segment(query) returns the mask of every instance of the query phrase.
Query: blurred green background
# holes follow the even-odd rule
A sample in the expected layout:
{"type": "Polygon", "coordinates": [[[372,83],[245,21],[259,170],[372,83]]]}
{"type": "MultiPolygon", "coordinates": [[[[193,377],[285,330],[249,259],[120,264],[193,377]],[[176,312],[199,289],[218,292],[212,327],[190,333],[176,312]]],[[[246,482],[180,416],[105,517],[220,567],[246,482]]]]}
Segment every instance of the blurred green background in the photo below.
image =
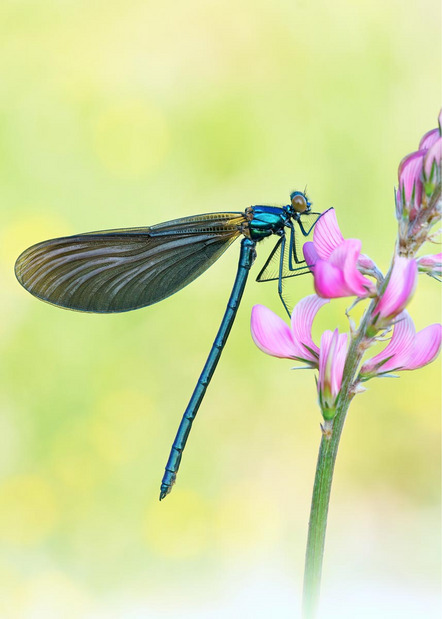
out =
{"type": "MultiPolygon", "coordinates": [[[[2,0],[0,7],[0,268],[1,272],[0,519],[0,617],[11,618],[295,617],[299,609],[309,508],[320,433],[313,372],[290,372],[292,362],[265,357],[254,345],[248,329],[252,304],[262,302],[283,315],[274,285],[249,282],[235,326],[193,430],[174,491],[162,504],[158,502],[159,483],[177,426],[219,324],[233,280],[240,244],[236,245],[202,277],[174,297],[145,310],[114,316],[81,315],[40,303],[20,288],[13,275],[13,261],[26,246],[46,238],[97,229],[148,225],[186,215],[219,210],[241,211],[251,204],[286,204],[291,190],[306,187],[317,211],[335,206],[344,236],[362,238],[363,248],[385,271],[393,249],[396,232],[393,197],[398,163],[437,122],[440,100],[440,2],[423,2],[338,0],[333,3],[279,0],[157,2],[142,0],[2,0]]],[[[440,609],[440,364],[369,385],[369,391],[354,400],[342,440],[333,489],[324,571],[323,604],[326,617],[438,617],[440,609]]],[[[410,309],[419,329],[441,318],[438,283],[422,277],[410,309]]],[[[321,310],[315,329],[345,327],[345,299],[321,310]]],[[[312,278],[304,277],[289,284],[293,302],[312,292],[312,278]]],[[[260,246],[255,277],[272,245],[260,246]]]]}

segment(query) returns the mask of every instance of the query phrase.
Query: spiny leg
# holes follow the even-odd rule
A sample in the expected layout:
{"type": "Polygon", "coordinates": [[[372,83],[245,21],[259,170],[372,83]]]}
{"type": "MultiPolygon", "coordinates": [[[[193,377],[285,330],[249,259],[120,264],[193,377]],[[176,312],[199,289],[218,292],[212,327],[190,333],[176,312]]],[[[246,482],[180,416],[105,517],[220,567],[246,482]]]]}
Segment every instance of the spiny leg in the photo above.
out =
{"type": "Polygon", "coordinates": [[[268,281],[273,278],[267,278],[261,279],[266,270],[270,264],[273,258],[280,247],[282,242],[282,236],[281,236],[276,243],[268,257],[264,265],[257,276],[256,279],[257,282],[268,281]]]}
{"type": "Polygon", "coordinates": [[[288,258],[288,264],[287,264],[289,271],[293,272],[293,276],[300,275],[309,271],[309,266],[305,264],[305,259],[301,260],[297,257],[295,240],[296,238],[296,234],[293,223],[289,222],[288,226],[290,229],[290,236],[288,258]],[[293,259],[296,264],[300,264],[304,263],[303,266],[298,267],[294,266],[293,259]],[[298,274],[297,271],[301,271],[298,274]]]}
{"type": "Polygon", "coordinates": [[[285,253],[286,237],[284,233],[281,237],[280,242],[281,247],[280,258],[279,272],[278,279],[278,293],[282,303],[290,319],[291,313],[287,305],[283,296],[282,285],[283,274],[284,264],[284,257],[285,253]]]}

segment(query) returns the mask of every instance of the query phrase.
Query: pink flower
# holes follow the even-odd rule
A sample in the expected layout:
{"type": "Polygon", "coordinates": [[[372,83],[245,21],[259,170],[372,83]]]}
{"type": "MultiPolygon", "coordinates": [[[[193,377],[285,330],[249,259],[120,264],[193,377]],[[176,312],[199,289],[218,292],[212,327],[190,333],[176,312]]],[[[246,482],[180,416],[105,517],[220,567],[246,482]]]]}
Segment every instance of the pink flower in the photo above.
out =
{"type": "Polygon", "coordinates": [[[425,273],[433,277],[442,277],[442,253],[437,253],[439,254],[422,256],[417,259],[417,263],[419,272],[425,273]]]}
{"type": "Polygon", "coordinates": [[[422,182],[423,170],[423,163],[426,150],[419,150],[404,157],[399,166],[398,176],[399,178],[399,185],[396,195],[396,208],[398,220],[403,216],[409,217],[410,221],[414,220],[421,206],[422,202],[423,180],[422,182]]]}
{"type": "Polygon", "coordinates": [[[324,419],[329,420],[333,418],[335,414],[337,399],[341,388],[347,352],[347,342],[348,338],[347,334],[339,334],[337,328],[334,332],[327,330],[322,335],[320,344],[319,361],[318,393],[319,401],[324,419]]]}
{"type": "Polygon", "coordinates": [[[439,323],[431,325],[416,333],[414,325],[409,313],[405,311],[399,315],[394,327],[393,335],[389,343],[384,350],[364,363],[360,372],[361,380],[367,380],[372,377],[382,375],[393,371],[418,369],[432,362],[437,356],[440,350],[442,335],[442,327],[439,323]]]}
{"type": "Polygon", "coordinates": [[[313,242],[306,242],[303,247],[304,256],[314,275],[314,284],[317,294],[324,298],[335,298],[349,296],[367,297],[375,292],[374,284],[360,273],[359,269],[373,269],[376,265],[366,256],[360,254],[361,244],[360,239],[344,239],[338,225],[335,212],[332,208],[320,218],[314,229],[313,242]]]}
{"type": "Polygon", "coordinates": [[[290,327],[280,318],[269,309],[261,305],[255,305],[252,310],[251,323],[252,338],[257,346],[264,352],[273,356],[294,359],[306,363],[308,368],[319,368],[318,387],[318,395],[324,419],[332,419],[335,413],[336,401],[341,387],[347,349],[347,334],[339,334],[337,330],[333,331],[325,331],[322,335],[319,348],[314,342],[311,334],[312,324],[318,310],[329,301],[314,295],[310,295],[299,302],[293,310],[290,327]]]}
{"type": "Polygon", "coordinates": [[[374,319],[373,324],[375,331],[383,328],[389,324],[399,313],[403,311],[413,295],[416,286],[418,273],[416,260],[411,260],[404,257],[396,257],[388,282],[385,289],[381,295],[373,312],[374,319]]]}
{"type": "Polygon", "coordinates": [[[279,316],[263,305],[256,305],[252,308],[251,323],[251,331],[254,342],[263,352],[278,357],[295,359],[306,363],[312,368],[318,367],[319,349],[312,339],[311,332],[312,324],[317,312],[328,300],[321,299],[314,295],[310,295],[299,302],[295,307],[292,313],[290,328],[279,316]]]}
{"type": "MultiPolygon", "coordinates": [[[[419,150],[408,155],[401,161],[398,172],[399,186],[396,192],[396,214],[399,221],[404,220],[414,222],[423,205],[423,196],[430,197],[441,179],[440,169],[442,154],[442,130],[440,125],[438,129],[434,129],[426,133],[422,138],[419,145],[419,150]]],[[[438,120],[441,125],[441,113],[438,120]]]]}
{"type": "MultiPolygon", "coordinates": [[[[311,257],[319,258],[323,260],[328,260],[331,256],[334,250],[340,246],[345,240],[341,232],[338,224],[335,210],[331,207],[319,220],[314,229],[313,246],[316,253],[311,257]]],[[[358,261],[358,265],[365,269],[371,269],[376,265],[368,256],[361,254],[358,261]]],[[[310,246],[312,243],[305,243],[304,246],[310,246]]]]}

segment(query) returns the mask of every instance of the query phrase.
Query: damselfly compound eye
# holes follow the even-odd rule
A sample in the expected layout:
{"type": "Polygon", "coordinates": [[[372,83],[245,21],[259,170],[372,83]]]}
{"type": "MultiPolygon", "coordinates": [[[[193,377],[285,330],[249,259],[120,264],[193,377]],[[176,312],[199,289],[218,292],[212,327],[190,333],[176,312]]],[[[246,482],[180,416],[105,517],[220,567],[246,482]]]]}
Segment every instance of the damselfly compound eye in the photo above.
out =
{"type": "Polygon", "coordinates": [[[306,198],[304,194],[300,192],[293,192],[291,195],[291,201],[292,207],[295,212],[301,213],[305,212],[308,208],[308,203],[306,198]]]}

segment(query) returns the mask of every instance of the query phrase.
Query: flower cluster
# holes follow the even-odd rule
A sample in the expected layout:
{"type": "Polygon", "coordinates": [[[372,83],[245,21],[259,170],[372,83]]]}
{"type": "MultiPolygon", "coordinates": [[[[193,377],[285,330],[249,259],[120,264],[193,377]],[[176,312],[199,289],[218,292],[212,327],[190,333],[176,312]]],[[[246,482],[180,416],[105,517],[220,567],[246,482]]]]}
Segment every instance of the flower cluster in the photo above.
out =
{"type": "Polygon", "coordinates": [[[388,274],[384,277],[370,258],[361,253],[361,241],[357,239],[344,239],[339,227],[334,209],[327,211],[319,220],[314,229],[313,241],[304,244],[304,256],[313,274],[316,293],[301,300],[293,310],[290,327],[268,308],[258,305],[252,309],[251,326],[252,336],[257,346],[268,354],[301,362],[304,367],[318,370],[317,389],[322,414],[327,423],[333,420],[341,393],[344,376],[348,373],[347,392],[343,394],[349,400],[356,393],[363,390],[362,383],[374,377],[391,375],[394,371],[418,369],[431,362],[437,357],[441,346],[442,328],[440,324],[433,324],[416,333],[414,324],[406,308],[416,288],[419,273],[425,273],[437,278],[441,273],[442,254],[415,257],[415,252],[425,240],[431,240],[429,229],[440,217],[440,198],[441,178],[440,167],[442,142],[441,129],[428,132],[422,139],[419,150],[404,159],[399,166],[399,187],[396,193],[396,212],[399,223],[399,240],[388,274]],[[311,329],[318,310],[332,298],[351,297],[372,298],[358,329],[352,328],[350,334],[327,330],[321,336],[319,346],[313,341],[311,329]],[[381,352],[366,360],[362,359],[366,352],[374,343],[382,341],[391,330],[393,336],[381,352]]]}
{"type": "Polygon", "coordinates": [[[442,111],[439,117],[439,128],[430,131],[424,135],[419,144],[418,150],[406,156],[400,164],[398,173],[399,183],[395,196],[396,200],[396,216],[399,222],[398,237],[398,253],[403,256],[414,257],[422,244],[431,239],[431,228],[436,221],[440,220],[441,212],[441,168],[442,146],[442,111]]]}

